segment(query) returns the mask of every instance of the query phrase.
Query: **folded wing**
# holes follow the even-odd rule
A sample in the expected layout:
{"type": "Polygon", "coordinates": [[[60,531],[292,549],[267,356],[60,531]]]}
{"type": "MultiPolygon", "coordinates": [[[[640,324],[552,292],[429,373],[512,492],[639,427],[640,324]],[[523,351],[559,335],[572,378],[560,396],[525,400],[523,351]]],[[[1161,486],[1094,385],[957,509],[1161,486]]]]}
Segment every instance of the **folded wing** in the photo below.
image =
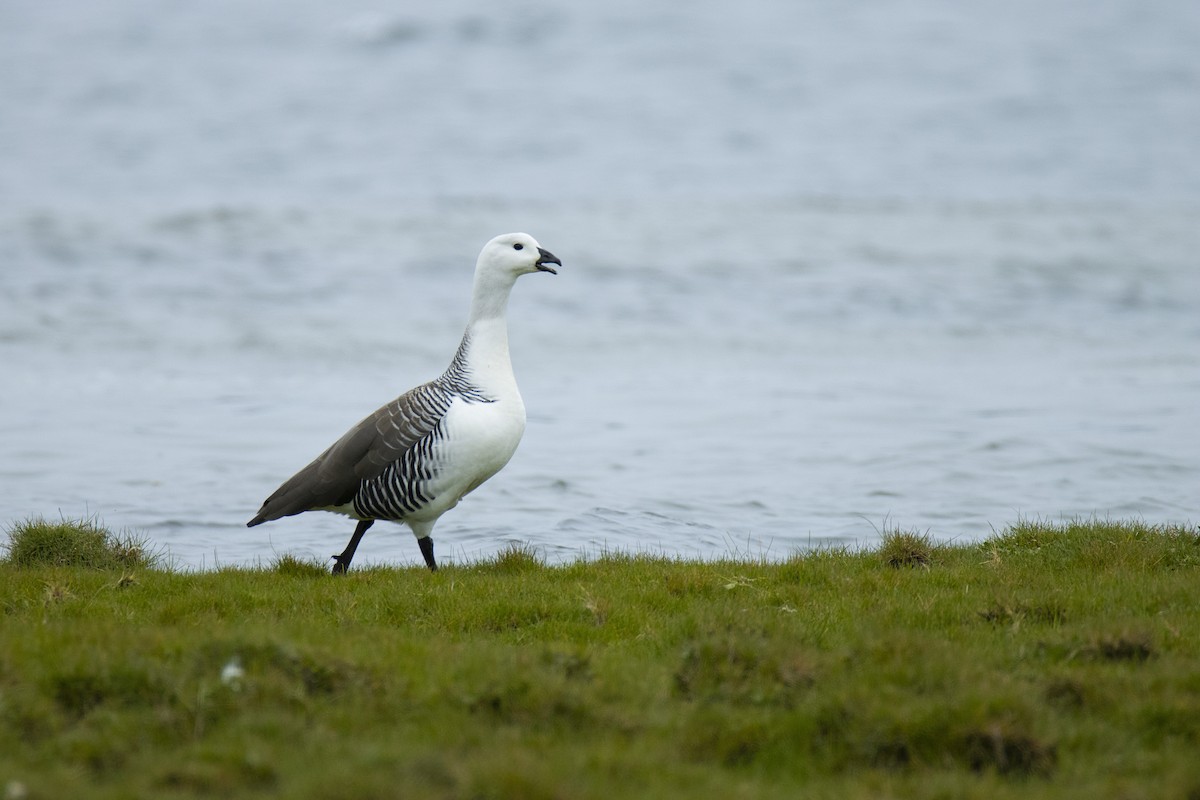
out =
{"type": "Polygon", "coordinates": [[[251,526],[310,510],[344,506],[353,500],[364,480],[376,479],[391,464],[400,460],[423,440],[434,435],[452,400],[452,395],[434,381],[413,389],[364,419],[308,465],[285,482],[265,501],[257,514],[247,525],[251,526]]]}

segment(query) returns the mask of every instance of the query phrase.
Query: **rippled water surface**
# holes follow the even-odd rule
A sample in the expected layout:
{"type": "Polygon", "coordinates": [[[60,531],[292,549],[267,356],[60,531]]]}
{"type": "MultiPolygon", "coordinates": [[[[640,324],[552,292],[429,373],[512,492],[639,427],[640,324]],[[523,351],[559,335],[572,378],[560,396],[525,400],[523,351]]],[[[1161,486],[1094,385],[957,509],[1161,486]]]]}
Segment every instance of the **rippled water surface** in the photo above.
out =
{"type": "MultiPolygon", "coordinates": [[[[97,515],[110,526],[138,530],[185,567],[265,562],[284,552],[323,557],[344,547],[352,522],[314,513],[247,530],[243,525],[269,492],[370,410],[445,368],[462,332],[474,258],[485,240],[505,230],[528,230],[565,262],[560,274],[522,277],[509,307],[513,357],[530,420],[514,462],[441,521],[435,536],[443,559],[473,560],[519,540],[557,560],[615,549],[707,557],[733,554],[776,557],[826,542],[871,542],[886,525],[967,541],[1022,518],[1109,516],[1194,524],[1200,513],[1200,79],[1200,7],[1185,3],[1009,4],[989,12],[931,0],[891,8],[855,3],[541,4],[452,3],[400,12],[383,3],[180,4],[107,1],[0,7],[0,335],[0,518],[97,515]]],[[[358,551],[364,563],[420,561],[407,531],[381,524],[358,551]]]]}

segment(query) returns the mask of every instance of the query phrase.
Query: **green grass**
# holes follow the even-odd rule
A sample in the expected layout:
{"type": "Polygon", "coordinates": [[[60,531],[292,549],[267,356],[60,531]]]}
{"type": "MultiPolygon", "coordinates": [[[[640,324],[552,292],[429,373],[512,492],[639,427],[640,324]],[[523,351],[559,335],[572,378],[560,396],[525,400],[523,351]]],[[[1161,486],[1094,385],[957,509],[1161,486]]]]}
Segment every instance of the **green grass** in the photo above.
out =
{"type": "MultiPolygon", "coordinates": [[[[323,566],[284,556],[266,569],[179,573],[139,563],[28,559],[17,527],[0,568],[0,792],[27,797],[566,798],[656,797],[852,798],[1200,798],[1200,534],[1194,529],[1092,521],[1061,526],[1021,523],[975,545],[948,546],[916,533],[887,532],[877,550],[822,550],[777,563],[733,560],[708,564],[622,554],[551,568],[520,547],[478,564],[441,570],[365,568],[334,579],[323,566]]],[[[78,527],[85,538],[100,530],[90,522],[78,527]]]]}
{"type": "Polygon", "coordinates": [[[94,519],[52,522],[36,518],[20,522],[9,529],[6,560],[11,566],[28,567],[72,566],[88,569],[145,569],[156,565],[158,560],[155,555],[146,550],[144,541],[130,534],[116,534],[99,525],[94,519]]]}

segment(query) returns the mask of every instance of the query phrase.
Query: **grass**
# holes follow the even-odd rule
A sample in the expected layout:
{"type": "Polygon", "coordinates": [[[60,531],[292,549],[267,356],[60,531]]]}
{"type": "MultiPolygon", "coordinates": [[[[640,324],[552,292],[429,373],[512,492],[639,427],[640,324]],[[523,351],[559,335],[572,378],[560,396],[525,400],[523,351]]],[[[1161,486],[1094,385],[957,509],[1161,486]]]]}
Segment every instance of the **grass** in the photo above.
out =
{"type": "MultiPolygon", "coordinates": [[[[943,798],[1199,798],[1200,779],[1200,531],[1120,522],[1018,524],[976,545],[937,545],[926,535],[890,531],[874,551],[823,550],[775,563],[735,560],[705,563],[619,554],[552,568],[521,547],[480,563],[440,570],[372,568],[332,578],[323,566],[284,556],[265,569],[181,573],[116,558],[63,557],[74,549],[60,542],[50,559],[26,556],[32,522],[14,528],[0,570],[0,792],[22,797],[538,798],[681,797],[943,798]]],[[[102,529],[84,522],[78,537],[93,540],[102,529]]],[[[108,534],[115,556],[128,545],[108,534]]]]}
{"type": "Polygon", "coordinates": [[[157,565],[158,558],[146,549],[144,541],[130,534],[116,534],[99,525],[95,519],[51,522],[36,517],[19,523],[9,529],[6,562],[15,567],[38,567],[69,566],[87,569],[145,569],[157,565]]]}

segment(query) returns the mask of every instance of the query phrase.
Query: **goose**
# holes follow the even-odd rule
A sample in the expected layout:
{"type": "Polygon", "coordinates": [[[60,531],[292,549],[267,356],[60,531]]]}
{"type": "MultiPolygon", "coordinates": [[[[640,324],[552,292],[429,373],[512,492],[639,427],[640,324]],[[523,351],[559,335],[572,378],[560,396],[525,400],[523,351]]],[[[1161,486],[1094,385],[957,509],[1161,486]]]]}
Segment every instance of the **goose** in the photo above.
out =
{"type": "Polygon", "coordinates": [[[476,262],[468,323],[455,355],[443,375],[408,391],[365,418],[268,497],[247,527],[313,510],[333,511],[357,519],[357,525],[344,551],[333,557],[332,574],[345,574],[364,535],[377,519],[406,524],[416,538],[428,569],[437,570],[431,533],[439,517],[506,465],[516,449],[526,427],[526,411],[511,367],[506,318],[509,294],[518,276],[536,272],[556,273],[562,262],[527,233],[509,233],[492,238],[483,248],[476,262]]]}

